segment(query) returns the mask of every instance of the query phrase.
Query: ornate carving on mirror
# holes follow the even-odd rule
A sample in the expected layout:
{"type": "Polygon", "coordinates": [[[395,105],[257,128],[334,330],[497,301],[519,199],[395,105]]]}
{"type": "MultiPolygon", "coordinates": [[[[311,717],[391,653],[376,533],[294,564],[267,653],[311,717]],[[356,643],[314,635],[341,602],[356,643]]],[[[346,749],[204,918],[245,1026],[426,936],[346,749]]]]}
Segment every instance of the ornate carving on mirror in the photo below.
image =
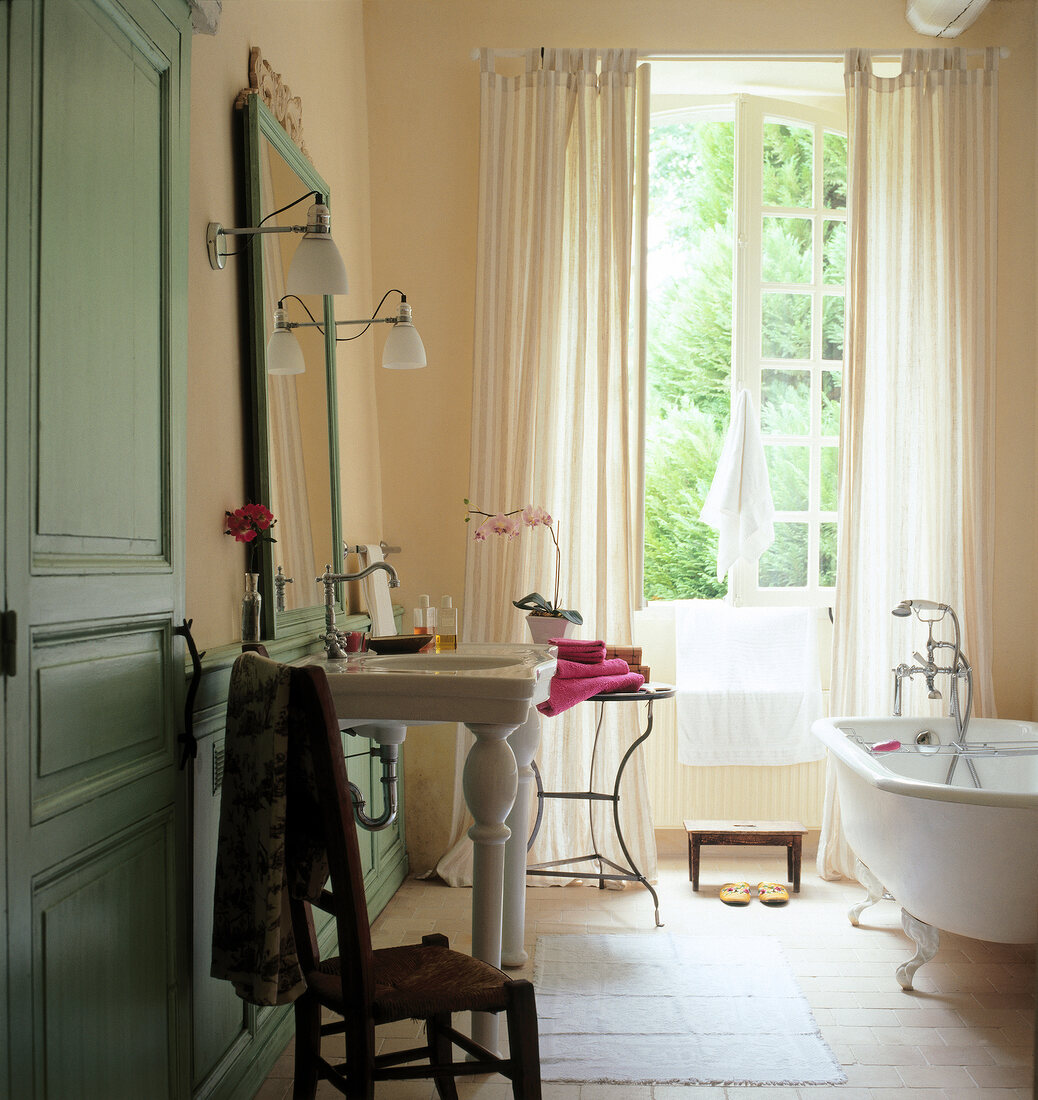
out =
{"type": "MultiPolygon", "coordinates": [[[[314,582],[329,563],[338,571],[342,565],[336,420],[334,315],[331,297],[304,296],[305,307],[323,326],[296,330],[305,361],[303,374],[271,375],[267,373],[266,346],[273,329],[274,310],[285,295],[285,276],[299,239],[295,233],[256,235],[238,247],[247,252],[249,337],[250,341],[249,385],[252,408],[252,498],[268,505],[277,519],[276,544],[264,547],[262,578],[264,638],[270,638],[321,630],[324,619],[322,589],[314,582]],[[279,609],[273,578],[280,567],[289,582],[283,586],[284,610],[279,609]]],[[[243,90],[238,101],[243,122],[245,161],[245,215],[252,226],[311,192],[319,192],[330,205],[327,185],[283,124],[287,118],[294,133],[301,134],[301,107],[267,65],[267,89],[282,106],[280,120],[268,106],[261,86],[243,90]]],[[[305,219],[309,198],[283,216],[285,225],[305,219]]],[[[263,82],[259,51],[254,48],[250,75],[263,82]]]]}
{"type": "Polygon", "coordinates": [[[307,159],[312,160],[303,138],[301,97],[292,96],[289,87],[262,56],[259,47],[252,47],[250,51],[249,72],[250,85],[239,92],[234,106],[241,110],[250,96],[258,96],[307,159]]]}

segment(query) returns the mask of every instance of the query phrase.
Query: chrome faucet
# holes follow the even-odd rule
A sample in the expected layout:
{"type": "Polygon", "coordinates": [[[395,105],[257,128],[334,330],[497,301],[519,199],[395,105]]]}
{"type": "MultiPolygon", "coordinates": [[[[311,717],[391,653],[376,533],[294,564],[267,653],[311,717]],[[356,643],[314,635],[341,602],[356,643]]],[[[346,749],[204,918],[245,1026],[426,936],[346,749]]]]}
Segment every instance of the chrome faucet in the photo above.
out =
{"type": "Polygon", "coordinates": [[[280,613],[286,611],[285,588],[287,584],[293,583],[293,578],[287,577],[284,574],[282,565],[278,565],[276,574],[274,578],[275,596],[275,610],[280,613]]]}
{"type": "MultiPolygon", "coordinates": [[[[900,716],[902,711],[902,690],[903,680],[918,674],[925,678],[930,699],[938,699],[942,696],[933,683],[937,675],[946,675],[950,677],[949,712],[954,721],[956,734],[953,745],[957,751],[952,759],[945,782],[950,784],[960,754],[964,750],[973,707],[973,680],[972,669],[961,647],[961,632],[957,615],[949,605],[921,599],[903,600],[891,613],[898,617],[907,617],[914,613],[918,619],[928,625],[927,655],[925,659],[917,650],[912,656],[919,663],[913,667],[902,662],[894,670],[894,716],[900,716]],[[949,615],[952,623],[954,642],[934,639],[934,624],[942,620],[949,615]],[[938,665],[934,656],[939,649],[952,649],[952,657],[947,666],[938,665]],[[966,691],[965,707],[959,702],[959,680],[965,681],[966,691]]],[[[981,787],[973,760],[966,756],[966,763],[975,786],[981,787]]]]}
{"type": "Polygon", "coordinates": [[[324,585],[325,623],[325,632],[320,639],[324,643],[328,659],[343,659],[346,655],[346,640],[344,634],[336,628],[334,584],[363,579],[376,570],[381,569],[389,575],[389,587],[400,587],[400,582],[394,566],[382,561],[372,563],[357,573],[333,573],[330,564],[326,564],[326,571],[315,582],[324,585]]]}

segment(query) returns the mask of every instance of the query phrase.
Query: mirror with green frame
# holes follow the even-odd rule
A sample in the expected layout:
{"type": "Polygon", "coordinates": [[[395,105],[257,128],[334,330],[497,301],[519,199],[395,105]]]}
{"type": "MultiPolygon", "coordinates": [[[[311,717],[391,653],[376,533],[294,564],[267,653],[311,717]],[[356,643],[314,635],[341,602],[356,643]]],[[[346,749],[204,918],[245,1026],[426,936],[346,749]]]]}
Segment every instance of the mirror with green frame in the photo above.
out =
{"type": "MultiPolygon", "coordinates": [[[[324,620],[323,590],[315,581],[329,563],[338,572],[342,563],[335,391],[335,329],[332,297],[315,295],[287,299],[285,307],[291,321],[309,321],[303,306],[322,326],[294,329],[306,364],[302,374],[272,375],[267,372],[266,351],[278,302],[286,295],[285,278],[300,235],[290,233],[252,235],[242,247],[247,253],[250,354],[249,374],[252,411],[252,500],[268,505],[277,520],[274,545],[264,545],[261,581],[264,639],[321,631],[324,620]],[[283,609],[279,609],[274,580],[279,568],[289,581],[283,585],[283,609]]],[[[249,224],[305,225],[310,192],[319,192],[331,206],[326,183],[258,95],[248,95],[242,107],[245,160],[245,215],[249,224]],[[273,219],[269,216],[303,198],[273,219]]]]}

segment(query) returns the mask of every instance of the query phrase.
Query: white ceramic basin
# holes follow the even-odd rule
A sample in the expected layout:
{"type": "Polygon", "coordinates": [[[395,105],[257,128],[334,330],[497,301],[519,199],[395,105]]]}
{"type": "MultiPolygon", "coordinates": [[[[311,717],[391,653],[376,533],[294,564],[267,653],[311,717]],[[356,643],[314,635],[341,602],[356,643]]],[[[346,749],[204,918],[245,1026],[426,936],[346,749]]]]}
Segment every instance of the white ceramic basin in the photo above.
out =
{"type": "Polygon", "coordinates": [[[486,656],[453,652],[440,654],[419,653],[377,656],[361,659],[365,669],[383,672],[412,672],[416,671],[450,675],[466,674],[476,671],[507,668],[515,664],[514,656],[486,656]]]}
{"type": "Polygon", "coordinates": [[[297,663],[321,665],[326,671],[337,714],[343,722],[370,723],[386,722],[411,723],[452,722],[518,725],[525,720],[531,707],[548,699],[550,681],[556,667],[554,646],[469,644],[447,654],[430,653],[352,656],[344,660],[328,660],[322,655],[313,655],[297,663]]]}

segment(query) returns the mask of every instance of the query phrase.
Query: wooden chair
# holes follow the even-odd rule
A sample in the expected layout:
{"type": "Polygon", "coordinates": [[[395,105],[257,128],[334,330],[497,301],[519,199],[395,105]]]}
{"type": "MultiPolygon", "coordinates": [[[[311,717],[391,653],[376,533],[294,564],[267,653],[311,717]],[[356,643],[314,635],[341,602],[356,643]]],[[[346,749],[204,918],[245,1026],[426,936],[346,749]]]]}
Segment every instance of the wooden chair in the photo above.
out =
{"type": "Polygon", "coordinates": [[[304,736],[293,738],[289,749],[286,852],[292,853],[291,832],[304,817],[319,817],[327,849],[331,885],[314,904],[335,916],[339,954],[333,958],[320,958],[310,902],[290,900],[293,931],[307,989],[295,1003],[295,1100],[313,1100],[319,1080],[324,1078],[351,1100],[372,1100],[376,1080],[433,1078],[440,1098],[457,1098],[456,1076],[497,1072],[511,1079],[513,1097],[537,1100],[541,1097],[537,1021],[533,986],[526,980],[515,980],[491,965],[450,949],[445,936],[429,935],[415,945],[373,950],[364,892],[362,866],[339,729],[325,674],[318,666],[293,669],[291,685],[292,708],[304,736]],[[510,1055],[497,1057],[451,1026],[452,1013],[469,1011],[506,1012],[510,1055]],[[375,1025],[406,1019],[425,1021],[427,1043],[407,1050],[376,1055],[375,1025]],[[321,1055],[322,1036],[345,1034],[346,1062],[334,1064],[321,1055]],[[312,777],[304,782],[298,742],[305,741],[312,763],[312,777]],[[470,1056],[469,1061],[453,1061],[455,1045],[470,1056]],[[334,1018],[322,1024],[322,1009],[334,1018]]]}

